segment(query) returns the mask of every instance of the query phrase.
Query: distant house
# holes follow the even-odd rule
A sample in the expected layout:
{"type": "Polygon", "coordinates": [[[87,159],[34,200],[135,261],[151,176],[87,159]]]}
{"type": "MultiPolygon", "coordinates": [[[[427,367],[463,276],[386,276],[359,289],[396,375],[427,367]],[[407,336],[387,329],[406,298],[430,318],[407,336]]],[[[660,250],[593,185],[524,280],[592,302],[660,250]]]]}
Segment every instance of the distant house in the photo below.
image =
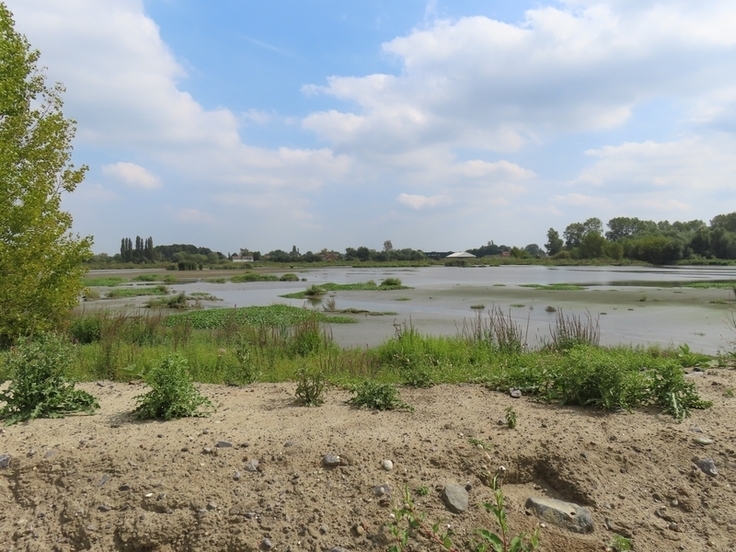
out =
{"type": "Polygon", "coordinates": [[[447,259],[465,259],[476,258],[476,256],[466,251],[460,251],[453,253],[446,256],[447,259]]]}
{"type": "Polygon", "coordinates": [[[253,258],[252,254],[244,252],[243,250],[238,254],[233,254],[231,258],[232,262],[254,262],[254,258],[253,258]]]}

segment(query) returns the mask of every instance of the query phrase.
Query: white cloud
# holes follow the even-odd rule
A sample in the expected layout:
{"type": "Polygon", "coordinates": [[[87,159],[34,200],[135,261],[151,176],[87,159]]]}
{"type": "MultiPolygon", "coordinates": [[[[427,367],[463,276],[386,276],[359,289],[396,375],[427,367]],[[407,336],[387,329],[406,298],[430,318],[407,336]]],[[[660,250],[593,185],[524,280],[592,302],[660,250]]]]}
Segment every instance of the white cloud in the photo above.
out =
{"type": "Polygon", "coordinates": [[[215,221],[215,217],[211,214],[195,208],[183,208],[185,209],[180,209],[174,212],[174,218],[179,222],[186,224],[211,224],[215,221]]]}
{"type": "Polygon", "coordinates": [[[727,87],[729,102],[734,98],[729,89],[736,84],[736,3],[713,0],[699,3],[673,2],[665,4],[650,2],[568,2],[569,8],[541,7],[526,12],[526,20],[517,26],[483,17],[465,17],[456,21],[440,20],[384,44],[384,50],[398,59],[403,67],[399,75],[374,74],[363,77],[330,77],[326,86],[305,87],[311,93],[319,92],[354,104],[352,110],[312,113],[302,123],[341,150],[358,151],[363,148],[389,152],[437,143],[510,152],[555,132],[574,130],[593,131],[618,127],[631,119],[633,107],[646,100],[674,96],[700,113],[717,114],[718,102],[708,98],[714,88],[727,87]]]}
{"type": "Polygon", "coordinates": [[[104,165],[102,169],[103,174],[115,178],[132,187],[146,189],[153,189],[161,187],[161,181],[142,166],[128,162],[117,162],[119,163],[104,165]]]}
{"type": "Polygon", "coordinates": [[[429,197],[425,196],[402,193],[397,197],[397,201],[401,204],[417,210],[422,209],[435,207],[451,203],[450,198],[441,195],[429,197]]]}

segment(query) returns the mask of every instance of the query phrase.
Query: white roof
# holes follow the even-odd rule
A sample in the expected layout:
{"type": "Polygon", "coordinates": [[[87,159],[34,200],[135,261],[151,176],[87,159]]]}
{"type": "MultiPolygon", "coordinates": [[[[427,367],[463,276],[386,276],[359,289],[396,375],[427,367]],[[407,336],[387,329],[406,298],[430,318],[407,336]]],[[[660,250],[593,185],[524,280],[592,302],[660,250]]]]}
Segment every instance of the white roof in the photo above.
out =
{"type": "Polygon", "coordinates": [[[447,258],[475,258],[476,256],[466,251],[458,251],[447,256],[447,258]]]}

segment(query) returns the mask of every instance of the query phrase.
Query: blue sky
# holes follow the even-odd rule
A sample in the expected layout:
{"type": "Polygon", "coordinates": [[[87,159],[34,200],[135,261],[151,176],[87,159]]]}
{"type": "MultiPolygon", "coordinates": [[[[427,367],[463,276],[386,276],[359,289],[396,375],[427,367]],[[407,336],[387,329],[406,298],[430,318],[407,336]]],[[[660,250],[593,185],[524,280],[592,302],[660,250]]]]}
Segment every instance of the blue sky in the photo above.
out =
{"type": "Polygon", "coordinates": [[[736,4],[731,0],[624,0],[496,1],[272,0],[268,1],[138,0],[6,0],[20,30],[39,51],[50,79],[66,84],[65,113],[78,122],[74,161],[91,167],[86,181],[64,200],[78,233],[95,235],[95,252],[117,252],[122,237],[152,236],[156,244],[193,243],[225,252],[298,247],[301,251],[366,246],[379,249],[387,238],[398,248],[456,250],[480,246],[491,240],[509,245],[544,244],[547,230],[592,217],[634,216],[657,220],[704,220],[736,210],[736,4]]]}

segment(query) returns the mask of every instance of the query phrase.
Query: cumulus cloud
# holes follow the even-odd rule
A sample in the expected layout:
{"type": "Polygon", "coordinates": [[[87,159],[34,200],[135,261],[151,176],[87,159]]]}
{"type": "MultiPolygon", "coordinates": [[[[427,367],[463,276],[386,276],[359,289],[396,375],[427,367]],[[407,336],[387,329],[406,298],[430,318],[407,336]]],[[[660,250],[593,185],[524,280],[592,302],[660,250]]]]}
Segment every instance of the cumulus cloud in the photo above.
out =
{"type": "Polygon", "coordinates": [[[330,110],[309,115],[302,123],[338,148],[352,150],[367,147],[388,152],[436,143],[511,152],[555,132],[576,130],[594,131],[619,127],[630,119],[635,105],[654,98],[677,96],[702,118],[714,117],[735,98],[730,88],[736,83],[736,3],[712,0],[695,4],[686,2],[615,2],[571,1],[560,7],[542,7],[528,11],[522,24],[510,24],[479,16],[437,21],[383,44],[384,51],[398,58],[402,68],[399,75],[374,74],[361,77],[330,77],[326,86],[307,86],[309,93],[319,92],[353,104],[355,108],[344,111],[330,110]],[[710,98],[712,89],[725,86],[722,99],[710,98]]]}
{"type": "Polygon", "coordinates": [[[153,189],[161,187],[161,181],[142,166],[128,162],[117,162],[119,163],[104,165],[102,169],[103,174],[115,178],[132,187],[146,189],[153,189]]]}

